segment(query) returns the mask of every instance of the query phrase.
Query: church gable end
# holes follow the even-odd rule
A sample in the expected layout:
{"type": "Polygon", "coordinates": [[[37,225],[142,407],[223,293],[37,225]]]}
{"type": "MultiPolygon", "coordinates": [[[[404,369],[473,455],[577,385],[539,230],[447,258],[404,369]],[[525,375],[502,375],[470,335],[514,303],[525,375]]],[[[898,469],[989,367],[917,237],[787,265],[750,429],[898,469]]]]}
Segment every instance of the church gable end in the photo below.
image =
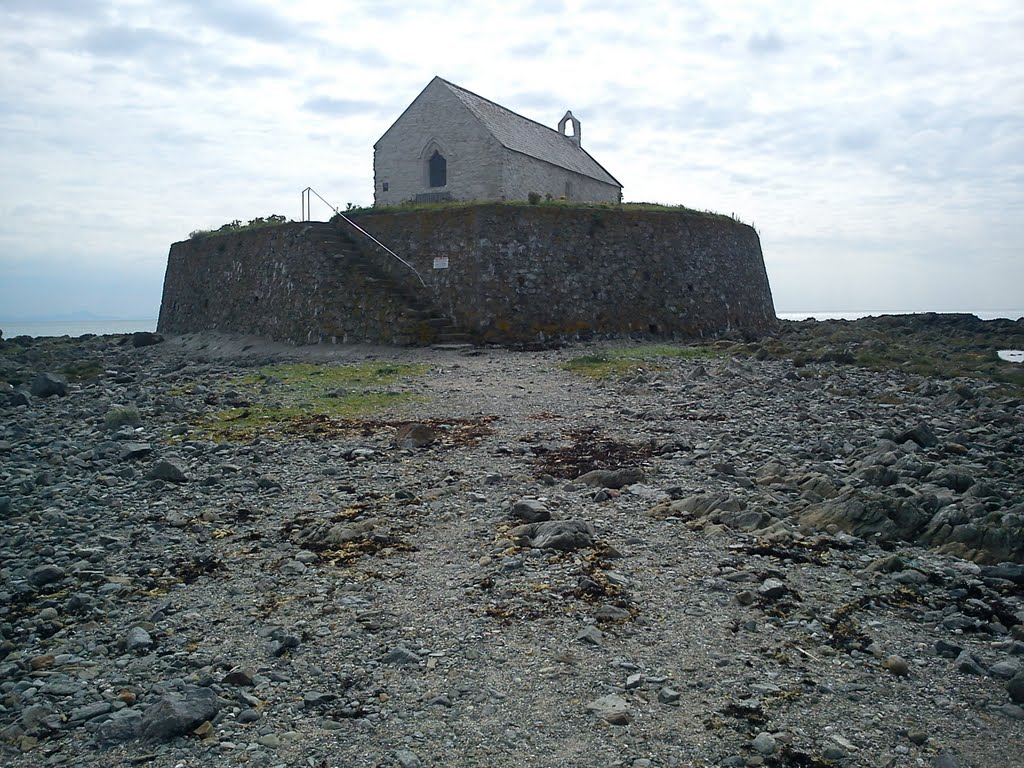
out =
{"type": "Polygon", "coordinates": [[[402,114],[374,146],[374,205],[393,205],[411,201],[478,200],[500,198],[500,148],[476,117],[436,77],[402,114]]]}

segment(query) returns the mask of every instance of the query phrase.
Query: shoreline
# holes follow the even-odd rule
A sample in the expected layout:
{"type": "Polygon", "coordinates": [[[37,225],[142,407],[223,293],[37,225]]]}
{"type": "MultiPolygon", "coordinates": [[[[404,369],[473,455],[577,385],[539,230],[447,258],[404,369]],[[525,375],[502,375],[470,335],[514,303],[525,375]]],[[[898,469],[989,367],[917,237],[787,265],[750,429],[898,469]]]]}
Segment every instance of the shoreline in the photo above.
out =
{"type": "MultiPolygon", "coordinates": [[[[25,336],[41,339],[52,338],[80,338],[84,335],[121,335],[139,332],[156,332],[158,318],[71,321],[58,320],[46,321],[0,321],[0,338],[9,339],[25,336]],[[24,331],[55,330],[68,327],[68,330],[58,333],[28,333],[24,331]]],[[[860,311],[838,312],[826,311],[804,312],[779,312],[775,315],[780,323],[813,321],[820,322],[842,321],[851,322],[882,317],[915,317],[936,315],[945,316],[971,316],[983,321],[1004,321],[1019,322],[1024,320],[1024,309],[1011,310],[918,311],[860,311]]]]}

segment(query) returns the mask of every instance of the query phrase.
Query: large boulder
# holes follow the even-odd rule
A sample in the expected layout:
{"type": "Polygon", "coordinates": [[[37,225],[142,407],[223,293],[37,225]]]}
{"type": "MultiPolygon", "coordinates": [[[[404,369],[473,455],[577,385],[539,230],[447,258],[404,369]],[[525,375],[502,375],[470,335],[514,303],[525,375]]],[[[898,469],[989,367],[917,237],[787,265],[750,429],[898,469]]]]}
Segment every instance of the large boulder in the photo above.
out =
{"type": "Polygon", "coordinates": [[[30,390],[32,395],[38,397],[45,398],[53,396],[66,396],[68,384],[66,378],[58,374],[48,373],[40,373],[33,379],[30,390]]]}
{"type": "Polygon", "coordinates": [[[800,513],[799,521],[802,525],[822,530],[831,524],[849,533],[862,538],[876,538],[885,541],[915,541],[930,521],[931,515],[912,500],[866,491],[852,489],[834,498],[809,506],[800,513]]]}
{"type": "Polygon", "coordinates": [[[511,533],[514,539],[525,545],[540,549],[554,549],[568,551],[594,546],[595,529],[591,523],[583,520],[550,520],[517,527],[511,533]]]}
{"type": "Polygon", "coordinates": [[[136,332],[132,334],[131,341],[133,347],[138,348],[158,344],[164,341],[164,338],[161,334],[152,332],[136,332]]]}
{"type": "Polygon", "coordinates": [[[143,740],[153,742],[168,740],[191,731],[206,721],[214,718],[221,707],[216,695],[211,689],[199,687],[189,687],[182,693],[168,693],[146,710],[139,725],[139,735],[143,740]]]}

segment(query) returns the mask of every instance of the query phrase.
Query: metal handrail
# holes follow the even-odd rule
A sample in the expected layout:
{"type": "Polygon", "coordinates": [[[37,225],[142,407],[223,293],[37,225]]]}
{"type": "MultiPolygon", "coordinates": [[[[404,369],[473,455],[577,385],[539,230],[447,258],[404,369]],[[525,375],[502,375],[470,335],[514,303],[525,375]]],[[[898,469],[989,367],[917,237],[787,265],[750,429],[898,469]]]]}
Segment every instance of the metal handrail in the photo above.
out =
{"type": "MultiPolygon", "coordinates": [[[[310,187],[308,187],[302,191],[303,209],[303,214],[304,218],[308,214],[307,193],[311,193],[317,197],[335,212],[335,214],[359,232],[364,235],[381,248],[411,270],[412,270],[423,287],[426,287],[426,283],[414,266],[399,256],[393,251],[342,213],[338,208],[327,201],[318,193],[310,187]]],[[[309,219],[303,218],[304,221],[309,219]]]]}

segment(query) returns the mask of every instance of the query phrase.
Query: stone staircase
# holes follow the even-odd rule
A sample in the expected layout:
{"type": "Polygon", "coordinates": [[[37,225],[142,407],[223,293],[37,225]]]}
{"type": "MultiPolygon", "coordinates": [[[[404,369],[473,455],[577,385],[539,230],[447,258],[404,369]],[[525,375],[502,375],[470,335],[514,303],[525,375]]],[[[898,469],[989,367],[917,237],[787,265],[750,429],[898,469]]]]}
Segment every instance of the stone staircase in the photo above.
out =
{"type": "Polygon", "coordinates": [[[382,252],[371,242],[362,243],[355,239],[363,236],[357,233],[349,234],[345,229],[348,225],[331,223],[309,222],[313,227],[309,237],[322,246],[325,252],[343,268],[359,274],[367,286],[397,300],[402,306],[395,331],[395,340],[413,345],[461,345],[474,343],[472,337],[453,323],[432,301],[426,288],[418,285],[419,291],[400,282],[381,266],[381,259],[393,259],[391,255],[382,252]]]}

